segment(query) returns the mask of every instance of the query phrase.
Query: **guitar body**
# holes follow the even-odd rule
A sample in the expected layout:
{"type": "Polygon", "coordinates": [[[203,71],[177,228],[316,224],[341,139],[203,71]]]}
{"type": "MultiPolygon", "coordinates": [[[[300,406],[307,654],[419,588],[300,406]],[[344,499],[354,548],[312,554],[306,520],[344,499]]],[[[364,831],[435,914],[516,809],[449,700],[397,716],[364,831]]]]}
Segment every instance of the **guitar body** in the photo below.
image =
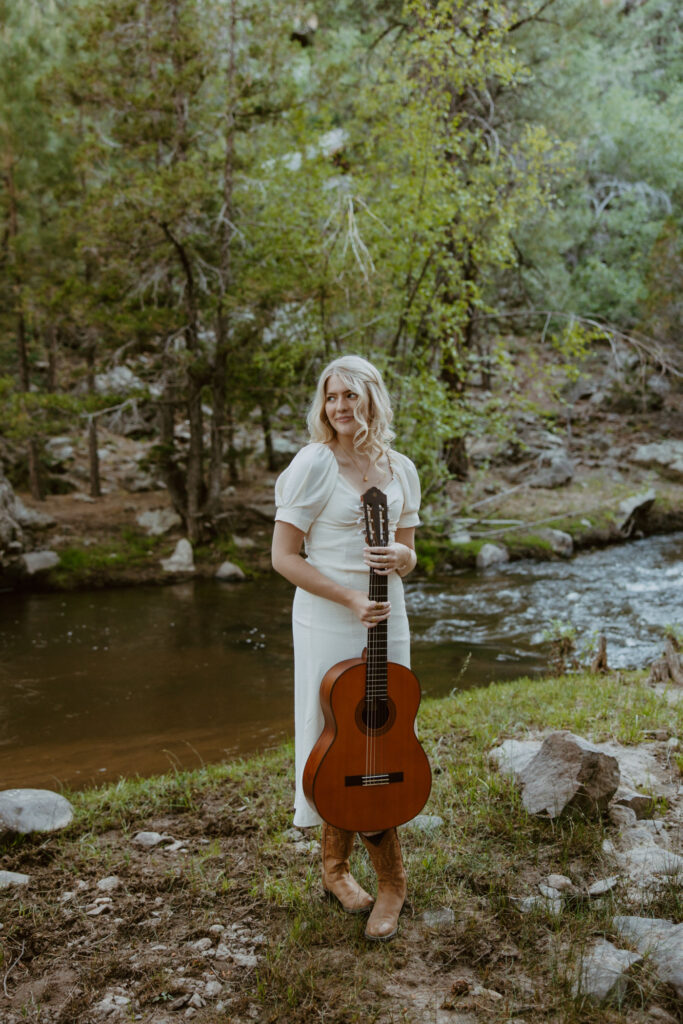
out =
{"type": "Polygon", "coordinates": [[[381,831],[408,821],[422,810],[430,794],[431,774],[428,760],[415,732],[415,720],[421,696],[419,681],[409,668],[395,663],[386,662],[386,695],[379,701],[366,698],[367,662],[363,657],[339,662],[327,672],[320,686],[320,698],[325,722],[323,730],[306,763],[303,779],[304,793],[324,820],[336,827],[351,831],[381,831]]]}

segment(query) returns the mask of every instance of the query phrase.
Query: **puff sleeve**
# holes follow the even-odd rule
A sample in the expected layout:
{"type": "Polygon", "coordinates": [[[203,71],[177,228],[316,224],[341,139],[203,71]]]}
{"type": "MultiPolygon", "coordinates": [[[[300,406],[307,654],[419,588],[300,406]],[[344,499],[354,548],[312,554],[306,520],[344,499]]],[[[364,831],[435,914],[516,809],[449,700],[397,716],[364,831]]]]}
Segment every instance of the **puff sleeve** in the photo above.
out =
{"type": "Polygon", "coordinates": [[[331,450],[323,444],[315,442],[307,445],[299,451],[285,471],[278,477],[275,487],[276,520],[289,523],[306,533],[329,500],[335,485],[337,473],[336,460],[331,450]]]}
{"type": "Polygon", "coordinates": [[[419,510],[421,498],[421,491],[419,478],[414,464],[408,457],[392,451],[390,456],[392,468],[402,487],[404,498],[403,509],[397,524],[397,528],[415,527],[420,525],[419,510]]]}

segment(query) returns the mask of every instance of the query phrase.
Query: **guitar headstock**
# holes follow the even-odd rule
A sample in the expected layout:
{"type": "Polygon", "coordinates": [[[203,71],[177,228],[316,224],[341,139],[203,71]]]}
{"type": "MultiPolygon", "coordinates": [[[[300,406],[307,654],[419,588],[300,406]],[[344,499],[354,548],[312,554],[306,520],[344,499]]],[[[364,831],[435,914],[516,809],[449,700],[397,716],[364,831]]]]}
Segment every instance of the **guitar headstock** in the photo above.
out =
{"type": "Polygon", "coordinates": [[[366,491],[361,497],[365,527],[366,538],[367,544],[371,547],[386,547],[389,543],[389,528],[388,511],[386,495],[374,485],[366,491]]]}

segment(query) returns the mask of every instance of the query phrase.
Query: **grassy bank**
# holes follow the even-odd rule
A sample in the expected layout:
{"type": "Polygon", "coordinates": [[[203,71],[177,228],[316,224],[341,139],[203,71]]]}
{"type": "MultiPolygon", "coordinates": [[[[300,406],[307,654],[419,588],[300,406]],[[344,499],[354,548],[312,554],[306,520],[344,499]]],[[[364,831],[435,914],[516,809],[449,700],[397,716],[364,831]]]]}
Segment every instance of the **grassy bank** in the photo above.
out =
{"type": "MultiPolygon", "coordinates": [[[[514,899],[536,893],[539,880],[552,871],[570,875],[577,885],[610,875],[601,845],[614,829],[606,820],[567,819],[553,822],[527,816],[515,786],[490,765],[486,752],[500,740],[547,728],[567,728],[585,736],[636,744],[660,734],[683,736],[683,703],[672,705],[634,674],[617,673],[606,677],[583,675],[501,684],[423,703],[419,725],[434,771],[434,788],[426,811],[445,819],[438,831],[401,830],[409,881],[409,896],[398,939],[386,946],[369,946],[362,937],[363,921],[346,916],[322,900],[317,852],[289,832],[293,755],[291,745],[248,761],[132,781],[72,795],[77,817],[68,831],[48,837],[19,838],[2,846],[1,868],[31,875],[30,886],[3,891],[0,897],[2,962],[8,998],[0,990],[0,1015],[7,1024],[27,1020],[69,1023],[100,1019],[90,1008],[110,992],[130,1001],[115,1019],[162,1023],[190,1015],[199,1024],[228,1021],[353,1022],[510,1022],[643,1022],[652,1003],[677,1014],[671,992],[663,987],[646,961],[635,968],[628,994],[620,1006],[597,1007],[570,994],[580,952],[598,936],[612,937],[611,916],[622,911],[683,919],[681,892],[673,886],[634,910],[618,888],[604,900],[568,903],[560,916],[520,913],[514,899]],[[133,841],[139,830],[156,830],[182,842],[176,850],[142,848],[133,841]],[[419,921],[421,911],[453,910],[453,919],[434,928],[419,921]],[[232,951],[221,958],[194,945],[207,937],[232,951]],[[95,883],[114,874],[120,886],[105,894],[95,883]],[[203,983],[221,992],[188,1002],[203,983]]],[[[364,852],[356,850],[353,871],[372,892],[375,885],[364,852]]]]}

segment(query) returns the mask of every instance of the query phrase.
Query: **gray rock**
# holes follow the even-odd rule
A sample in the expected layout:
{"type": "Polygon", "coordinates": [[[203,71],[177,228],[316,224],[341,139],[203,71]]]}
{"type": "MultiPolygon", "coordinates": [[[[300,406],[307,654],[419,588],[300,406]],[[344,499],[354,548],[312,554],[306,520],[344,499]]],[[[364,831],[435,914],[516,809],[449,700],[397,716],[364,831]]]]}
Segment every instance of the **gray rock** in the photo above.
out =
{"type": "Polygon", "coordinates": [[[619,504],[620,517],[618,521],[618,529],[623,535],[628,537],[643,530],[652,507],[656,499],[656,491],[652,487],[648,491],[622,500],[619,504]]]}
{"type": "Polygon", "coordinates": [[[637,447],[631,458],[637,465],[656,469],[661,475],[676,481],[683,481],[683,440],[667,440],[657,443],[645,444],[637,447]]]}
{"type": "Polygon", "coordinates": [[[646,388],[652,393],[658,395],[663,398],[669,395],[672,389],[670,381],[665,376],[658,374],[653,374],[646,382],[646,388]]]}
{"type": "Polygon", "coordinates": [[[424,926],[430,928],[436,928],[450,925],[455,922],[455,912],[450,908],[441,908],[436,910],[426,910],[417,915],[417,921],[424,926]]]}
{"type": "Polygon", "coordinates": [[[556,817],[566,810],[576,811],[595,816],[605,811],[619,784],[619,768],[616,758],[603,753],[587,741],[568,732],[555,732],[546,738],[536,756],[524,767],[519,776],[523,789],[523,803],[528,812],[534,814],[547,814],[551,817],[556,817]]]}
{"type": "Polygon", "coordinates": [[[449,534],[449,543],[455,546],[469,544],[472,539],[471,535],[466,529],[457,529],[449,534]]]}
{"type": "Polygon", "coordinates": [[[60,465],[73,459],[75,452],[72,439],[69,437],[55,437],[48,439],[45,443],[45,450],[52,463],[60,465]]]}
{"type": "Polygon", "coordinates": [[[150,848],[158,845],[162,842],[173,838],[171,836],[152,831],[141,831],[135,835],[133,842],[144,847],[150,848]]]}
{"type": "Polygon", "coordinates": [[[183,538],[177,544],[172,556],[166,559],[161,559],[161,564],[164,570],[168,572],[181,573],[193,573],[195,569],[193,558],[193,551],[190,543],[187,539],[183,538]]]}
{"type": "Polygon", "coordinates": [[[137,523],[144,528],[149,536],[160,536],[174,528],[182,525],[182,519],[174,509],[169,507],[153,509],[147,510],[139,514],[136,518],[137,523]]]}
{"type": "Polygon", "coordinates": [[[0,828],[24,834],[35,832],[49,832],[61,829],[69,825],[73,818],[73,809],[67,798],[48,790],[26,788],[0,791],[0,828]]]}
{"type": "Polygon", "coordinates": [[[23,561],[27,574],[31,576],[46,572],[56,567],[60,561],[60,557],[55,551],[48,550],[28,552],[23,555],[23,561]]]}
{"type": "Polygon", "coordinates": [[[533,895],[523,898],[518,901],[519,908],[522,913],[531,913],[535,911],[540,911],[555,916],[559,916],[562,912],[564,904],[562,899],[558,897],[552,898],[542,895],[533,895]]]}
{"type": "Polygon", "coordinates": [[[0,889],[7,888],[11,886],[22,885],[28,884],[31,877],[25,874],[12,872],[8,871],[0,870],[0,889]]]}
{"type": "Polygon", "coordinates": [[[97,888],[104,892],[108,892],[113,891],[119,887],[121,883],[120,878],[115,875],[113,876],[108,876],[102,879],[97,882],[97,888]]]}
{"type": "Polygon", "coordinates": [[[620,788],[615,797],[615,804],[621,806],[629,808],[635,813],[637,819],[650,819],[654,816],[656,809],[656,803],[654,799],[651,795],[638,793],[625,789],[620,788]]]}
{"type": "Polygon", "coordinates": [[[537,535],[548,542],[551,546],[554,553],[561,557],[570,558],[573,553],[573,538],[568,533],[558,530],[550,528],[544,528],[537,531],[537,535]]]}
{"type": "Polygon", "coordinates": [[[556,874],[550,874],[545,880],[546,885],[564,894],[571,895],[575,895],[579,891],[572,881],[567,876],[556,874]]]}
{"type": "Polygon", "coordinates": [[[542,882],[543,883],[539,883],[539,890],[540,894],[550,900],[562,899],[562,891],[552,886],[542,882]]]}
{"type": "Polygon", "coordinates": [[[445,824],[443,820],[439,815],[419,814],[407,822],[405,827],[411,827],[426,832],[431,832],[435,831],[445,824]]]}
{"type": "Polygon", "coordinates": [[[539,751],[542,745],[542,740],[521,740],[507,739],[499,746],[489,751],[488,757],[497,764],[500,771],[507,775],[517,775],[533,758],[539,751]]]}
{"type": "Polygon", "coordinates": [[[246,576],[242,569],[230,561],[226,560],[221,565],[215,572],[215,578],[222,581],[241,581],[246,579],[246,576]]]}
{"type": "Polygon", "coordinates": [[[113,1015],[117,1016],[130,1005],[131,1001],[130,997],[117,993],[109,992],[97,1003],[92,1008],[103,1016],[108,1016],[113,1015]]]}
{"type": "Polygon", "coordinates": [[[676,924],[664,919],[641,918],[636,916],[616,916],[613,921],[614,928],[625,938],[633,944],[640,953],[648,955],[655,968],[660,979],[673,987],[679,997],[683,999],[683,923],[676,924]]]}
{"type": "Polygon", "coordinates": [[[647,885],[653,881],[652,876],[658,875],[683,879],[683,857],[671,851],[654,844],[648,845],[643,845],[624,851],[616,851],[615,856],[620,867],[627,871],[632,880],[647,885]]]}
{"type": "Polygon", "coordinates": [[[600,1001],[610,998],[623,999],[626,992],[628,981],[626,973],[631,966],[642,959],[641,955],[615,947],[612,943],[606,940],[598,940],[581,962],[578,978],[574,986],[574,995],[584,995],[600,1001]]]}
{"type": "Polygon", "coordinates": [[[538,469],[529,480],[530,486],[538,488],[554,488],[562,486],[570,482],[574,474],[574,466],[566,450],[551,450],[542,454],[538,461],[538,469]]]}
{"type": "Polygon", "coordinates": [[[637,818],[635,811],[630,807],[617,804],[612,804],[609,809],[609,817],[612,823],[618,827],[629,827],[636,823],[637,818]]]}
{"type": "Polygon", "coordinates": [[[482,570],[498,564],[502,564],[509,561],[509,554],[505,546],[497,544],[485,543],[479,551],[476,557],[476,565],[477,569],[482,570]]]}
{"type": "Polygon", "coordinates": [[[51,528],[56,522],[54,518],[46,513],[27,507],[19,497],[15,495],[15,517],[17,521],[22,527],[34,530],[39,530],[51,528]]]}
{"type": "Polygon", "coordinates": [[[612,891],[618,885],[619,881],[618,876],[611,876],[608,878],[598,880],[590,885],[587,890],[588,897],[595,898],[603,896],[612,891]]]}
{"type": "Polygon", "coordinates": [[[11,542],[23,542],[23,535],[21,527],[16,516],[16,498],[9,482],[5,477],[0,466],[0,550],[7,547],[11,542]]]}
{"type": "Polygon", "coordinates": [[[245,550],[254,548],[256,544],[255,540],[250,537],[233,534],[232,539],[233,544],[240,550],[245,550]]]}
{"type": "Polygon", "coordinates": [[[126,365],[113,366],[109,371],[95,375],[95,389],[100,394],[108,394],[127,395],[130,391],[144,390],[145,386],[141,379],[126,365]]]}

